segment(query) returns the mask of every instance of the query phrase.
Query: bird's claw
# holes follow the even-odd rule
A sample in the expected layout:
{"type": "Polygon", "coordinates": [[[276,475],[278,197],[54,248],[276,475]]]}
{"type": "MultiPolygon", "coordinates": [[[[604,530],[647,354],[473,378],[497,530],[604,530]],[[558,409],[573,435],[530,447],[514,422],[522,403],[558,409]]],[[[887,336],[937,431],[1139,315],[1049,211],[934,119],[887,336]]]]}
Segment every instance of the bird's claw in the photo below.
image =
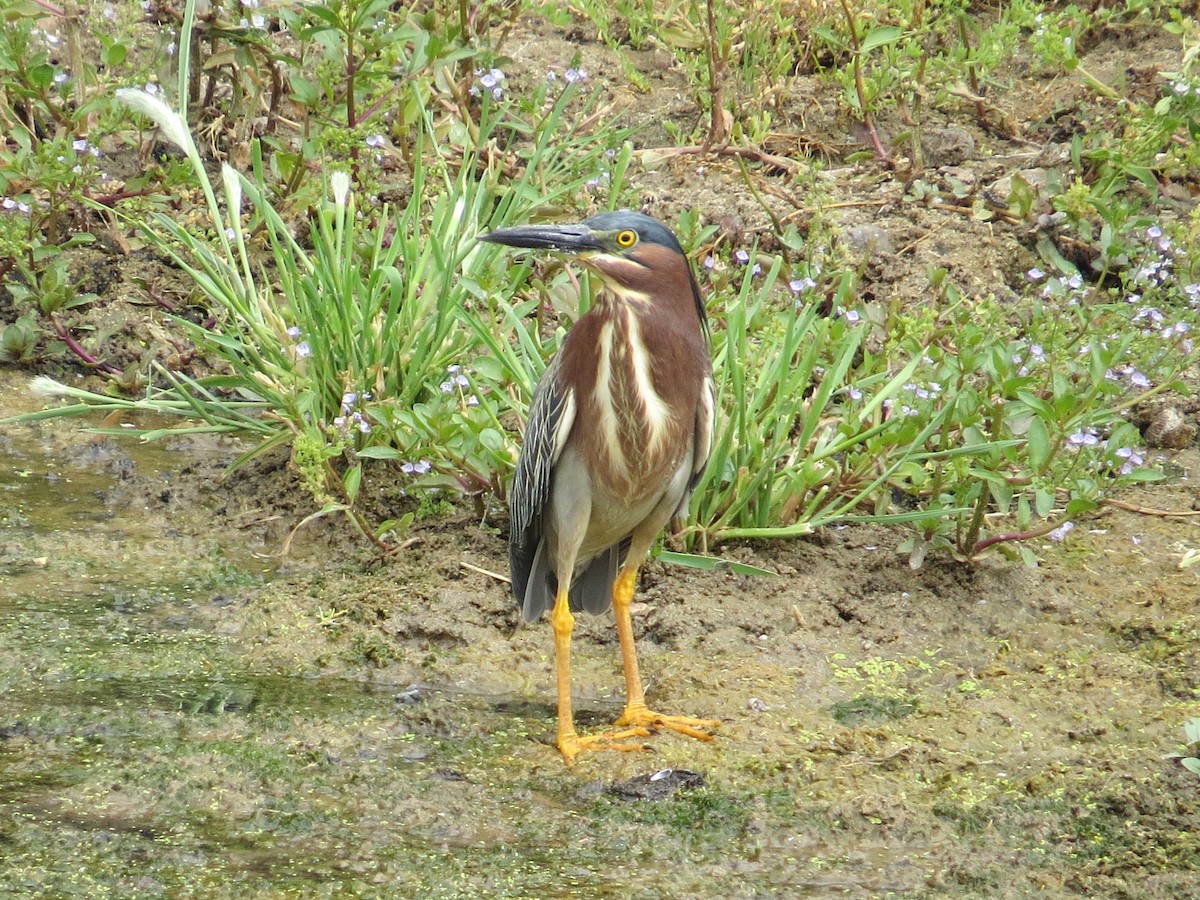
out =
{"type": "Polygon", "coordinates": [[[557,746],[568,765],[573,765],[579,753],[586,752],[608,750],[624,752],[638,752],[651,750],[650,746],[633,739],[649,737],[652,732],[646,727],[635,726],[582,737],[574,733],[558,736],[557,746]]]}
{"type": "Polygon", "coordinates": [[[689,737],[710,742],[714,737],[714,732],[721,727],[720,721],[682,716],[667,715],[655,712],[642,705],[635,704],[627,707],[615,724],[619,727],[639,728],[651,733],[664,729],[671,730],[689,737]]]}

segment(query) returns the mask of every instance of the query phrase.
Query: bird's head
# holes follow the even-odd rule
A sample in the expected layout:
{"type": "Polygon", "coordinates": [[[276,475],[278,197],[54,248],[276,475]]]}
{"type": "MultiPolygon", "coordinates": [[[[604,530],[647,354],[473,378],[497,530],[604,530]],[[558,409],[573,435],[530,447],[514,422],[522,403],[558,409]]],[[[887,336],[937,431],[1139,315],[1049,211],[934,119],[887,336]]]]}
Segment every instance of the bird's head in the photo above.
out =
{"type": "Polygon", "coordinates": [[[606,288],[618,298],[635,304],[653,306],[667,299],[685,298],[694,304],[701,323],[706,324],[705,310],[691,268],[679,242],[668,228],[653,218],[639,212],[623,210],[598,214],[575,225],[540,224],[499,229],[479,236],[479,240],[527,249],[545,249],[570,254],[598,275],[606,288]]]}

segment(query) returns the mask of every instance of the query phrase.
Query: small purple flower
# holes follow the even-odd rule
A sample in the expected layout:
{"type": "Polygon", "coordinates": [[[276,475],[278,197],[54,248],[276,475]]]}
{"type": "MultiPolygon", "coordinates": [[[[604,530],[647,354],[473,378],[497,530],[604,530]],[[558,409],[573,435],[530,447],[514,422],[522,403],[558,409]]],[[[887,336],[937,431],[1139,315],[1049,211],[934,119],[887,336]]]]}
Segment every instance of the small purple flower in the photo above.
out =
{"type": "Polygon", "coordinates": [[[1124,447],[1114,451],[1116,456],[1129,461],[1136,465],[1142,465],[1145,459],[1132,448],[1124,447]]]}
{"type": "Polygon", "coordinates": [[[408,462],[402,463],[401,470],[404,474],[414,475],[423,475],[428,473],[431,469],[431,465],[428,460],[422,459],[415,463],[408,462]]]}
{"type": "Polygon", "coordinates": [[[380,134],[377,134],[366,137],[365,141],[367,146],[373,149],[379,149],[383,148],[387,145],[387,141],[384,135],[380,134]]]}
{"type": "Polygon", "coordinates": [[[348,414],[354,407],[358,400],[358,395],[354,392],[347,391],[343,395],[341,401],[341,409],[348,414]]]}
{"type": "Polygon", "coordinates": [[[294,340],[300,337],[302,333],[301,329],[297,326],[291,326],[285,331],[288,337],[294,340]]]}
{"type": "Polygon", "coordinates": [[[1114,455],[1118,458],[1124,461],[1118,471],[1120,475],[1128,475],[1132,473],[1134,469],[1144,464],[1144,458],[1131,448],[1123,447],[1114,451],[1114,455]]]}
{"type": "Polygon", "coordinates": [[[297,356],[301,358],[306,358],[310,356],[312,352],[310,345],[307,341],[301,341],[296,345],[295,350],[297,356]]]}
{"type": "Polygon", "coordinates": [[[586,69],[582,68],[577,69],[573,68],[568,68],[564,74],[564,80],[569,84],[585,81],[588,77],[588,73],[586,69]]]}
{"type": "Polygon", "coordinates": [[[862,399],[863,395],[862,391],[855,387],[851,386],[846,388],[847,395],[854,401],[858,401],[862,399]]]}
{"type": "Polygon", "coordinates": [[[1070,521],[1066,521],[1048,534],[1048,539],[1053,542],[1060,542],[1064,541],[1068,533],[1074,528],[1074,524],[1070,521]]]}
{"type": "Polygon", "coordinates": [[[1025,276],[1027,280],[1033,283],[1039,282],[1045,277],[1045,273],[1039,267],[1033,267],[1026,272],[1025,276]]]}
{"type": "Polygon", "coordinates": [[[504,96],[504,89],[501,84],[505,77],[503,71],[498,68],[493,68],[486,72],[482,72],[479,77],[479,82],[485,90],[491,91],[493,100],[499,100],[499,98],[504,96]]]}
{"type": "Polygon", "coordinates": [[[1151,383],[1149,379],[1143,374],[1136,370],[1134,370],[1129,376],[1130,384],[1134,387],[1140,389],[1145,389],[1150,387],[1151,383]]]}
{"type": "Polygon", "coordinates": [[[803,277],[803,278],[791,280],[788,285],[789,289],[794,293],[799,294],[806,290],[810,290],[816,286],[816,282],[810,277],[803,277]]]}
{"type": "Polygon", "coordinates": [[[1067,287],[1073,290],[1079,290],[1082,286],[1083,283],[1082,278],[1077,272],[1069,277],[1066,283],[1067,287]]]}
{"type": "Polygon", "coordinates": [[[1067,442],[1072,447],[1095,446],[1099,443],[1099,439],[1094,430],[1088,427],[1068,436],[1067,442]]]}
{"type": "Polygon", "coordinates": [[[844,313],[844,317],[847,322],[851,324],[857,324],[861,319],[860,313],[856,310],[846,310],[844,313]]]}
{"type": "Polygon", "coordinates": [[[734,257],[738,263],[744,265],[748,264],[750,260],[750,253],[744,249],[740,249],[735,252],[734,257]]]}
{"type": "Polygon", "coordinates": [[[1163,235],[1162,229],[1158,225],[1154,225],[1147,227],[1146,236],[1152,240],[1156,240],[1163,235]]]}
{"type": "MultiPolygon", "coordinates": [[[[707,270],[713,270],[716,264],[716,259],[712,254],[706,256],[703,262],[703,267],[707,270]]],[[[1196,286],[1200,289],[1200,284],[1196,286]]]]}

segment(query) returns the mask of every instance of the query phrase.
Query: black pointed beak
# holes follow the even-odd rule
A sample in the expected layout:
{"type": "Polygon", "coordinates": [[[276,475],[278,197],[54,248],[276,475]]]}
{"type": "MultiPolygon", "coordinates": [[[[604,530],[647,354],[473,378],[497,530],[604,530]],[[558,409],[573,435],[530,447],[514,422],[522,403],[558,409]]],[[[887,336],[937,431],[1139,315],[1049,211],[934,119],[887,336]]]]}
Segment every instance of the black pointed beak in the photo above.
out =
{"type": "Polygon", "coordinates": [[[548,249],[578,254],[589,251],[601,251],[606,248],[586,225],[553,225],[547,224],[512,227],[495,230],[478,236],[478,240],[520,248],[535,249],[548,249]]]}

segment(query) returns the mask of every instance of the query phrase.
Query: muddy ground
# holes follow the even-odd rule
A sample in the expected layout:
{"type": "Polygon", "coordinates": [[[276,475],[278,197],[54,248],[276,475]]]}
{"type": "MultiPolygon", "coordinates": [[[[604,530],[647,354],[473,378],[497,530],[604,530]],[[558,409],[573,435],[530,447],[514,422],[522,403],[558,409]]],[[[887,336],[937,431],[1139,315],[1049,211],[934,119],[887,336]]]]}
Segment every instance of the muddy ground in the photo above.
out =
{"type": "MultiPolygon", "coordinates": [[[[932,557],[916,572],[894,551],[904,532],[881,528],[828,529],[803,541],[722,545],[718,553],[777,573],[765,578],[647,565],[633,619],[651,706],[723,722],[712,744],[657,734],[649,754],[594,754],[567,771],[554,750],[553,644],[547,622],[522,627],[503,581],[506,519],[499,508],[418,522],[405,550],[381,560],[331,519],[301,527],[287,559],[276,556],[292,528],[312,510],[282,455],[222,478],[238,446],[199,439],[175,440],[152,465],[126,465],[129,447],[46,429],[21,434],[55,443],[53,471],[97,471],[112,476],[93,496],[103,509],[138,519],[163,554],[194,554],[198,560],[268,558],[271,575],[209,590],[187,609],[187,628],[215,635],[228,671],[292,684],[274,719],[235,714],[177,726],[194,732],[182,746],[131,742],[110,761],[79,767],[76,779],[14,796],[50,812],[44,831],[0,828],[0,845],[32,868],[34,835],[92,860],[101,833],[129,860],[99,881],[111,895],[221,896],[222,884],[250,885],[263,896],[1074,896],[1139,898],[1200,896],[1200,779],[1167,755],[1184,750],[1183,722],[1200,713],[1200,567],[1180,567],[1185,551],[1200,546],[1196,447],[1150,454],[1173,477],[1120,498],[1132,506],[1183,516],[1110,509],[1078,526],[1064,543],[1037,542],[1041,565],[1030,570],[996,557],[970,565],[932,557]],[[657,779],[680,790],[637,800],[630,780],[669,769],[699,775],[657,779]]],[[[821,179],[823,198],[848,246],[856,225],[880,229],[865,245],[865,296],[921,303],[929,264],[944,266],[967,293],[1015,287],[1037,259],[1025,230],[900,201],[905,177],[868,162],[834,166],[821,179]]],[[[966,105],[929,112],[926,179],[969,176],[986,185],[1018,169],[1067,167],[1069,137],[1106,111],[1080,80],[1012,70],[1013,89],[992,99],[1017,126],[1008,134],[983,126],[966,105]]],[[[618,61],[585,24],[561,31],[529,18],[508,44],[511,90],[579,50],[593,82],[608,92],[613,114],[644,125],[634,140],[643,149],[668,144],[663,118],[692,127],[697,115],[678,70],[663,53],[630,53],[651,84],[649,95],[624,90],[618,61]]],[[[633,176],[644,210],[667,220],[692,206],[734,242],[767,238],[769,219],[727,158],[663,160],[633,176]]],[[[572,664],[581,725],[597,728],[620,713],[622,680],[612,619],[580,617],[572,664]]],[[[863,148],[828,83],[801,77],[780,104],[780,129],[838,157],[863,148]]],[[[1178,65],[1180,47],[1159,29],[1134,28],[1098,34],[1087,49],[1088,70],[1108,82],[1178,65]]],[[[172,340],[113,250],[104,258],[106,314],[128,341],[125,362],[172,340]]],[[[84,725],[38,728],[30,705],[0,733],[0,754],[56,749],[84,725]]],[[[37,590],[20,561],[84,551],[48,544],[52,530],[8,543],[10,589],[37,590]]],[[[811,217],[801,180],[774,173],[759,181],[776,216],[811,217]]],[[[1187,185],[1163,194],[1161,216],[1184,217],[1196,202],[1187,185]]],[[[884,115],[884,133],[903,129],[884,115]]]]}

